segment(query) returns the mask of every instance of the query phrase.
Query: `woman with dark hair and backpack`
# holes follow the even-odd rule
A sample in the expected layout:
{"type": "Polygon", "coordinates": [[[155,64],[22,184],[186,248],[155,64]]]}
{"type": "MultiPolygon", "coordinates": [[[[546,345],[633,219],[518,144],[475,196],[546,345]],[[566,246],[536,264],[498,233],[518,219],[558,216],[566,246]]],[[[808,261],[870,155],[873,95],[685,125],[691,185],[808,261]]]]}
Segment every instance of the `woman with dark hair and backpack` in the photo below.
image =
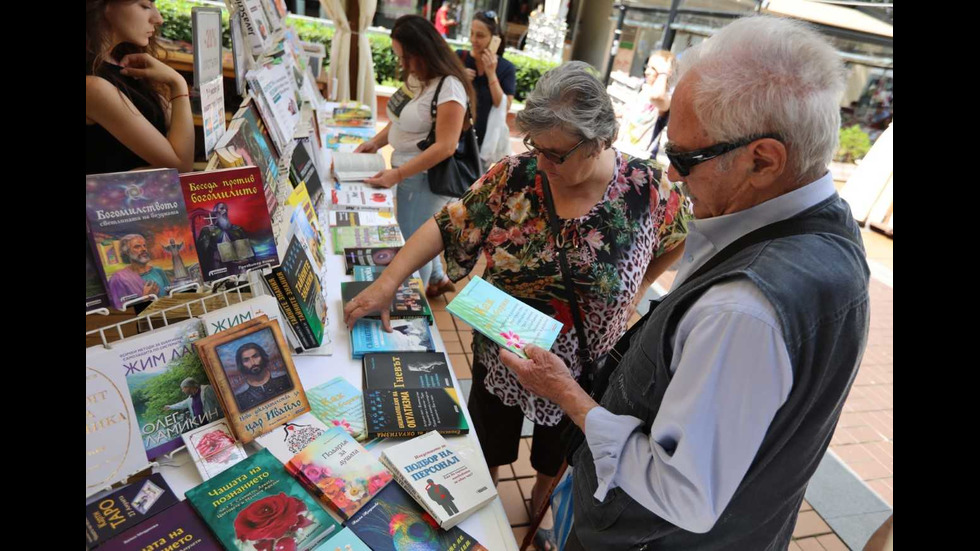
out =
{"type": "Polygon", "coordinates": [[[86,0],[86,174],[126,171],[141,168],[177,168],[181,173],[192,170],[194,154],[194,130],[187,83],[180,74],[154,57],[156,30],[163,20],[153,0],[86,0]]]}
{"type": "Polygon", "coordinates": [[[475,13],[470,30],[470,41],[472,46],[470,51],[460,50],[456,51],[465,66],[467,75],[471,81],[476,95],[476,112],[475,125],[478,142],[482,147],[487,132],[489,115],[492,107],[501,108],[508,112],[516,90],[516,68],[511,62],[503,58],[505,46],[496,13],[492,11],[484,11],[475,13]],[[491,48],[493,42],[497,47],[491,48]]]}
{"type": "MultiPolygon", "coordinates": [[[[397,19],[391,31],[392,49],[401,61],[401,76],[404,83],[392,96],[387,105],[388,125],[373,138],[359,145],[354,151],[372,153],[387,145],[392,145],[391,167],[364,181],[369,184],[389,188],[397,185],[397,221],[406,239],[434,215],[452,198],[431,193],[426,171],[455,154],[468,109],[472,110],[475,100],[472,88],[461,63],[431,23],[421,16],[405,15],[397,19]],[[420,145],[428,136],[433,124],[430,108],[438,88],[435,124],[435,142],[423,150],[420,145]]],[[[431,298],[456,289],[446,276],[438,257],[419,268],[420,276],[427,285],[426,294],[431,298]]]]}

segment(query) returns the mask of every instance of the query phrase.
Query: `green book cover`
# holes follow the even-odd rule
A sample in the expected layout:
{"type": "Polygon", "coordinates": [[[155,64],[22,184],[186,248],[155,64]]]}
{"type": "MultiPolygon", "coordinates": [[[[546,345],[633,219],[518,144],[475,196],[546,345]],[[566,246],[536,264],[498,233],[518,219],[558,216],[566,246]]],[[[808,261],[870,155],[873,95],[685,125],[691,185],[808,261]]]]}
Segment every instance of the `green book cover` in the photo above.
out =
{"type": "Polygon", "coordinates": [[[292,236],[280,268],[274,269],[282,273],[295,298],[298,307],[306,319],[306,323],[311,331],[317,346],[323,343],[324,323],[327,314],[318,277],[310,260],[296,236],[292,236]]]}
{"type": "Polygon", "coordinates": [[[524,351],[526,344],[533,344],[550,351],[562,328],[563,324],[502,291],[478,276],[473,276],[471,282],[465,286],[447,306],[447,310],[499,345],[523,358],[527,357],[524,351]]]}
{"type": "Polygon", "coordinates": [[[335,254],[343,254],[345,248],[373,248],[378,247],[401,246],[405,243],[399,227],[395,225],[387,226],[337,226],[331,228],[333,246],[335,254]]]}
{"type": "Polygon", "coordinates": [[[227,550],[252,551],[267,549],[285,549],[304,551],[315,548],[318,543],[339,529],[339,525],[301,485],[287,473],[283,465],[268,450],[264,449],[185,493],[184,495],[227,550]]]}
{"type": "Polygon", "coordinates": [[[306,391],[312,414],[328,427],[338,426],[345,429],[354,439],[360,442],[367,440],[361,391],[342,377],[337,377],[329,381],[306,391]]]}

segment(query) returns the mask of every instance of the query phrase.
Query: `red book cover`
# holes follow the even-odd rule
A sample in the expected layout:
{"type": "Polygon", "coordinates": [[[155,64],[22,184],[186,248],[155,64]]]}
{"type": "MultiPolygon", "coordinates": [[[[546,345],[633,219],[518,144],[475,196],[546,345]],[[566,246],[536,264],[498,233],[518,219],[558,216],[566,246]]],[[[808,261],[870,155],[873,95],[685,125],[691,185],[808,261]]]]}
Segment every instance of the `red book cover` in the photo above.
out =
{"type": "Polygon", "coordinates": [[[271,220],[264,195],[261,171],[254,166],[181,174],[180,181],[204,280],[211,281],[232,275],[238,275],[259,267],[276,265],[278,260],[271,220]]]}

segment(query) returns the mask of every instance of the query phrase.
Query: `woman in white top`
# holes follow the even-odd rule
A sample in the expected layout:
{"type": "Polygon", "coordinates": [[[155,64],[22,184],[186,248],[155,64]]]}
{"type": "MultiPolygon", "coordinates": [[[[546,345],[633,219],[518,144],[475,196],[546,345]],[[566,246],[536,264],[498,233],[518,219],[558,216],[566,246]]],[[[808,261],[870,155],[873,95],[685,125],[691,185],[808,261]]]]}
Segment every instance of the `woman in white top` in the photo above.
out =
{"type": "MultiPolygon", "coordinates": [[[[418,15],[406,15],[397,19],[391,33],[393,51],[401,60],[404,84],[390,99],[387,106],[388,125],[372,139],[359,145],[355,152],[375,152],[388,143],[392,146],[391,167],[364,181],[369,184],[390,188],[397,183],[397,220],[406,239],[441,209],[451,198],[434,194],[430,190],[426,171],[454,154],[457,147],[464,123],[466,108],[475,109],[474,92],[461,62],[429,21],[418,15]],[[426,139],[432,126],[431,102],[439,82],[444,78],[437,102],[435,143],[423,151],[418,144],[426,139]]],[[[456,289],[445,275],[439,257],[418,269],[422,280],[428,284],[425,294],[431,298],[456,289]]]]}

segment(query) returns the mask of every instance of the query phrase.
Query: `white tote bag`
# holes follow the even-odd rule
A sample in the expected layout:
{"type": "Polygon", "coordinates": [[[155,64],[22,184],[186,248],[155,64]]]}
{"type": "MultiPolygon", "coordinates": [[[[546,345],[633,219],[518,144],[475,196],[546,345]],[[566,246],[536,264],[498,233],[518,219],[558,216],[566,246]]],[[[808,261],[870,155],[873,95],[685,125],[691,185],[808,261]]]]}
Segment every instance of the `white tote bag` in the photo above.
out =
{"type": "Polygon", "coordinates": [[[492,106],[488,117],[487,128],[483,143],[480,149],[480,156],[485,169],[502,158],[511,154],[511,148],[509,130],[506,121],[507,112],[506,108],[507,100],[506,95],[501,101],[501,107],[492,106]]]}

